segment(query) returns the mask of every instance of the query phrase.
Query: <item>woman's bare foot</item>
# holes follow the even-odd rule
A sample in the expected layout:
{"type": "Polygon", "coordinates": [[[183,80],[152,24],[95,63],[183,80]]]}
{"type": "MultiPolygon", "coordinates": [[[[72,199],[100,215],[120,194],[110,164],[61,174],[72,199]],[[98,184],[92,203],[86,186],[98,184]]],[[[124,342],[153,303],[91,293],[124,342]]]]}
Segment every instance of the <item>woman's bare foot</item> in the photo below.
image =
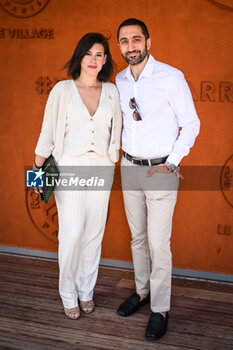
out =
{"type": "Polygon", "coordinates": [[[77,306],[73,308],[64,308],[65,315],[69,318],[75,320],[79,318],[80,316],[80,310],[79,306],[77,306]]]}
{"type": "Polygon", "coordinates": [[[80,307],[83,312],[88,314],[94,311],[94,309],[95,305],[93,300],[88,300],[90,301],[80,301],[80,307]]]}

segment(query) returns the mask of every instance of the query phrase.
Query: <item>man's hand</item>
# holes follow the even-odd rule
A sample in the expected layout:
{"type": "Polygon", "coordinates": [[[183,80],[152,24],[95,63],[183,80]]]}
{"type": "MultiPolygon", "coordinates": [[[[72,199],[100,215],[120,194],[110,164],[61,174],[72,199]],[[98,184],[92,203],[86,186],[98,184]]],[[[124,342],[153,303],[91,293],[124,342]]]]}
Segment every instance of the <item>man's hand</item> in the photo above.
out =
{"type": "Polygon", "coordinates": [[[147,175],[148,177],[152,175],[152,174],[156,172],[160,173],[164,173],[166,174],[170,173],[170,172],[167,167],[168,166],[164,165],[165,163],[161,164],[155,166],[150,170],[148,171],[147,175]]]}

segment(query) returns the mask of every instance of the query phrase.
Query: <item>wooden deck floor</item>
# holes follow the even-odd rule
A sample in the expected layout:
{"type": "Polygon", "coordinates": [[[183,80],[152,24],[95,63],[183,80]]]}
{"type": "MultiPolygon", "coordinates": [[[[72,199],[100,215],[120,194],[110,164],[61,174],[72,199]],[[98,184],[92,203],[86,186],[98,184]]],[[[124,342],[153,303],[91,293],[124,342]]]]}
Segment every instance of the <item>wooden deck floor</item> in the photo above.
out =
{"type": "Polygon", "coordinates": [[[186,350],[191,349],[206,350],[233,350],[233,286],[211,283],[178,279],[173,279],[172,298],[172,307],[170,313],[169,328],[167,333],[161,340],[154,342],[147,341],[144,336],[146,326],[150,313],[149,305],[145,306],[137,313],[127,318],[122,318],[116,314],[116,309],[121,302],[134,291],[133,271],[104,268],[100,269],[98,281],[95,292],[96,308],[94,314],[84,315],[78,320],[69,320],[64,315],[57,288],[58,282],[58,267],[56,262],[0,255],[0,273],[1,277],[0,288],[0,349],[45,350],[57,349],[66,350],[95,350],[99,349],[108,350],[114,349],[147,350],[151,349],[168,350],[186,350]]]}

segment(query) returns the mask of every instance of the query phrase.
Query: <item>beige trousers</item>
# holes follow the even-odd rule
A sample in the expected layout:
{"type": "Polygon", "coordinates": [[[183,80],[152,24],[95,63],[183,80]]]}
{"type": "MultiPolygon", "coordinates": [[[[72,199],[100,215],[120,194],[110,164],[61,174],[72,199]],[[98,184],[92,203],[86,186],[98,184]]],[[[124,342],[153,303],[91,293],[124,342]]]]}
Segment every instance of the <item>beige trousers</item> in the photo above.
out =
{"type": "Polygon", "coordinates": [[[151,310],[154,312],[162,312],[169,311],[170,307],[171,289],[172,259],[170,247],[170,242],[172,226],[172,219],[177,196],[177,192],[179,181],[176,175],[172,173],[168,174],[153,173],[150,177],[145,176],[151,167],[135,165],[123,157],[121,163],[121,171],[123,194],[126,214],[132,237],[131,246],[135,275],[136,292],[139,294],[147,294],[150,290],[151,298],[151,310]]]}
{"type": "MultiPolygon", "coordinates": [[[[82,190],[61,191],[55,190],[55,198],[58,211],[59,227],[59,250],[58,254],[59,270],[59,291],[64,307],[68,308],[72,308],[78,305],[78,299],[84,301],[93,299],[93,291],[96,283],[101,252],[101,245],[105,227],[110,193],[110,190],[91,190],[85,188],[82,190]]],[[[108,170],[108,180],[112,183],[114,171],[114,163],[106,157],[101,157],[95,153],[89,152],[82,156],[76,157],[64,155],[58,163],[61,172],[65,168],[62,166],[87,166],[86,169],[90,169],[94,166],[93,175],[101,177],[103,170],[103,166],[107,166],[108,170]]]]}

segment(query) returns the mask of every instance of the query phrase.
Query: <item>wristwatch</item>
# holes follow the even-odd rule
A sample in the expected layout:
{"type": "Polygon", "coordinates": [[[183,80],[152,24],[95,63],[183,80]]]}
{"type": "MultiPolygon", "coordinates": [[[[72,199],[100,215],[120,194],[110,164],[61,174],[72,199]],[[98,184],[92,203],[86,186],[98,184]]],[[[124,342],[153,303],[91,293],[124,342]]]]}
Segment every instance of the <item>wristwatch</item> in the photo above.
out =
{"type": "Polygon", "coordinates": [[[167,161],[165,163],[167,167],[168,170],[172,172],[178,168],[179,167],[174,164],[167,161]]]}

